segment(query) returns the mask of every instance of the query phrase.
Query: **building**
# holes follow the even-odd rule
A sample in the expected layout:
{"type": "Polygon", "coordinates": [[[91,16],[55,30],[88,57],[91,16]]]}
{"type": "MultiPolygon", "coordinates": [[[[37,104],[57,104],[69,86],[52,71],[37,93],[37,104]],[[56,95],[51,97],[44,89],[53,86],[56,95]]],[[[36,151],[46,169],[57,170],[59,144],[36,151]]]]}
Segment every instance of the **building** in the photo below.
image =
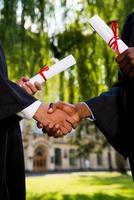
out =
{"type": "Polygon", "coordinates": [[[28,122],[23,122],[22,126],[23,138],[24,151],[25,159],[25,163],[26,171],[31,172],[37,172],[35,173],[54,171],[66,171],[91,170],[108,170],[109,168],[109,159],[111,164],[112,169],[116,169],[115,156],[115,151],[110,147],[109,149],[105,148],[102,153],[93,153],[89,155],[89,159],[85,159],[87,160],[77,158],[74,156],[77,151],[77,147],[74,145],[70,145],[69,140],[69,136],[67,136],[61,139],[50,138],[46,135],[41,133],[43,132],[35,126],[31,129],[31,124],[26,123],[28,122]]]}

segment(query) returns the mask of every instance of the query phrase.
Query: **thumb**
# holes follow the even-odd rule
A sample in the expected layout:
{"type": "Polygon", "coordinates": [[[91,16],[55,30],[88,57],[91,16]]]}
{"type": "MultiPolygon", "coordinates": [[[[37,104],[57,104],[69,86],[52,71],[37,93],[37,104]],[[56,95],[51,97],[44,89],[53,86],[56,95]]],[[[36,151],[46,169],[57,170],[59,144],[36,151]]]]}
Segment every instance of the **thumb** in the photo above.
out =
{"type": "Polygon", "coordinates": [[[49,114],[53,113],[56,109],[56,107],[57,109],[56,104],[52,103],[49,104],[48,112],[49,114]]]}

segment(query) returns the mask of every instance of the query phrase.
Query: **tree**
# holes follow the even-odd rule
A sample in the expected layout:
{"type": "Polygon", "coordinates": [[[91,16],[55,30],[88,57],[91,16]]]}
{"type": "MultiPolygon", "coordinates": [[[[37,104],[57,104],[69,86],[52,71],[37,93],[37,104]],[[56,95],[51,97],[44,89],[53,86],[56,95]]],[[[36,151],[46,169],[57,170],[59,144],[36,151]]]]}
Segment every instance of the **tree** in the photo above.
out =
{"type": "MultiPolygon", "coordinates": [[[[107,22],[118,17],[120,28],[127,14],[133,11],[134,4],[133,0],[93,0],[86,0],[72,1],[70,6],[70,1],[64,0],[57,1],[45,0],[11,0],[13,1],[5,0],[1,1],[0,14],[0,37],[5,49],[10,78],[14,81],[23,75],[27,75],[32,76],[39,71],[39,68],[46,64],[50,65],[55,62],[56,59],[60,59],[69,54],[73,54],[75,56],[77,63],[75,67],[70,68],[70,70],[59,75],[49,80],[47,84],[45,84],[45,93],[44,98],[45,102],[60,100],[68,101],[72,103],[85,100],[98,95],[103,91],[108,90],[117,80],[117,73],[118,69],[114,60],[115,54],[110,50],[102,39],[93,31],[89,25],[89,18],[95,14],[99,14],[107,22]]],[[[91,127],[86,122],[80,124],[78,137],[79,139],[81,130],[85,129],[88,137],[90,137],[86,127],[91,127]]],[[[80,144],[83,153],[87,151],[88,144],[86,143],[80,144]]],[[[89,150],[94,149],[94,145],[92,146],[89,141],[89,150]]],[[[103,142],[103,137],[101,139],[103,142]]]]}

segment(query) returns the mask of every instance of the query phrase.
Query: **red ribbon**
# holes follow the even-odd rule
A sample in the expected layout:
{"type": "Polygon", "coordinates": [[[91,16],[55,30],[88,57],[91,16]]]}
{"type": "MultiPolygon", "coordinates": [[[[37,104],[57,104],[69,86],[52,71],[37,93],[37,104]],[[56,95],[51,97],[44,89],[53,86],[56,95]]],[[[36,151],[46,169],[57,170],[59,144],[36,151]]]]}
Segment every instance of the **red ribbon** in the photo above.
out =
{"type": "Polygon", "coordinates": [[[39,72],[39,73],[45,81],[47,80],[43,72],[46,71],[50,70],[49,69],[49,67],[48,66],[44,66],[39,72]]]}
{"type": "Polygon", "coordinates": [[[111,27],[114,34],[114,35],[110,40],[108,44],[110,47],[111,48],[119,55],[120,54],[118,46],[118,41],[120,38],[118,36],[118,21],[116,20],[112,21],[108,24],[111,26],[111,27]]]}

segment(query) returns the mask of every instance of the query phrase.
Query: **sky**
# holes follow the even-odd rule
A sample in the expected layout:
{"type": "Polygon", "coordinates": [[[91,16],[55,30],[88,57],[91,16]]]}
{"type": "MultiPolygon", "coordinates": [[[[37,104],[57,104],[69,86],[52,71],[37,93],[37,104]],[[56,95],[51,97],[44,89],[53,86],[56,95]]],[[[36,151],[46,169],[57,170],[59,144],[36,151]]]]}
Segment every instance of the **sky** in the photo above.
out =
{"type": "MultiPolygon", "coordinates": [[[[59,0],[54,0],[52,1],[55,7],[54,8],[55,17],[51,17],[51,16],[47,18],[47,24],[49,24],[49,25],[46,31],[47,31],[50,36],[52,36],[52,35],[63,31],[64,29],[64,23],[68,24],[68,23],[72,22],[75,18],[76,14],[76,10],[80,10],[81,8],[80,0],[67,0],[67,3],[66,8],[68,11],[67,18],[66,16],[66,21],[63,22],[64,10],[63,6],[62,8],[61,5],[61,1],[59,0]]],[[[25,27],[26,29],[31,28],[32,31],[34,32],[38,32],[38,27],[36,22],[34,23],[32,23],[30,17],[27,16],[26,18],[25,27]]],[[[21,2],[18,3],[17,14],[17,20],[19,24],[21,20],[21,15],[22,9],[21,2]]],[[[38,9],[37,9],[35,11],[38,15],[38,9]]],[[[0,5],[2,6],[1,3],[0,5]]]]}

